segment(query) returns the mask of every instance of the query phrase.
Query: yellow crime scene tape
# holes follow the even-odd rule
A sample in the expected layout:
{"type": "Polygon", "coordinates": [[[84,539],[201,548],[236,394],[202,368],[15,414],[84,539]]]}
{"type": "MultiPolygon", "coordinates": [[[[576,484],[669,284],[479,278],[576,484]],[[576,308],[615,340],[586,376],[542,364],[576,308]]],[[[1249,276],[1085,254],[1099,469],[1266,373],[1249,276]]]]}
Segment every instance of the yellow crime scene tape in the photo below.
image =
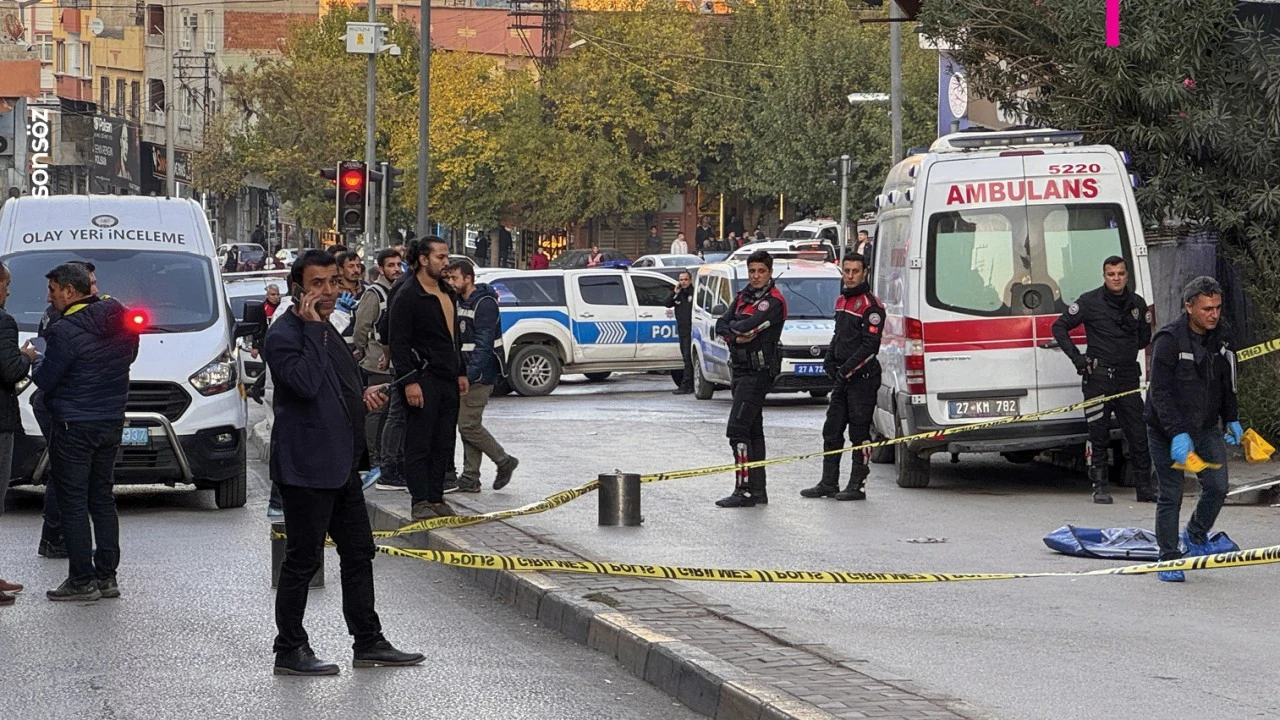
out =
{"type": "Polygon", "coordinates": [[[536,558],[408,548],[378,545],[376,550],[392,556],[406,557],[455,567],[522,572],[559,572],[658,579],[721,582],[822,584],[904,584],[1114,575],[1137,575],[1169,570],[1204,570],[1280,563],[1280,546],[1275,546],[1151,563],[1085,571],[1013,573],[938,573],[864,572],[817,570],[779,570],[711,568],[536,558]]]}
{"type": "MultiPolygon", "coordinates": [[[[922,439],[936,439],[952,435],[1008,424],[1027,421],[1083,409],[1143,391],[1146,385],[1135,389],[1105,396],[1093,397],[1071,405],[1020,415],[949,427],[941,430],[924,432],[837,449],[761,460],[740,464],[736,463],[641,475],[641,483],[648,483],[691,478],[735,471],[738,467],[753,468],[788,463],[894,445],[922,439]]],[[[393,537],[444,528],[458,528],[546,512],[599,489],[598,480],[592,480],[578,486],[564,490],[535,502],[516,508],[476,515],[439,517],[415,521],[396,530],[375,532],[374,537],[393,537]]],[[[1280,350],[1280,337],[1236,352],[1238,361],[1251,360],[1280,350]]]]}

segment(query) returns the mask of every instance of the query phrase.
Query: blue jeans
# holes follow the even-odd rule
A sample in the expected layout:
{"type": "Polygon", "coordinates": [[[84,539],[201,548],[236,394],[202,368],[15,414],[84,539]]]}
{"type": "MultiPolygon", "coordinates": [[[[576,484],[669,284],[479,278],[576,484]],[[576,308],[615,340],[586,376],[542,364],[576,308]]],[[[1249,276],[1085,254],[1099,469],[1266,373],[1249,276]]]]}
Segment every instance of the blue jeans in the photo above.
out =
{"type": "Polygon", "coordinates": [[[113,496],[113,469],[121,439],[123,420],[85,422],[53,423],[50,444],[51,473],[58,489],[57,497],[61,512],[63,532],[69,559],[68,579],[73,586],[80,586],[115,577],[120,557],[118,518],[113,496]]]}
{"type": "MultiPolygon", "coordinates": [[[[1184,472],[1171,468],[1170,450],[1171,440],[1164,437],[1163,433],[1148,426],[1148,444],[1158,483],[1158,497],[1155,529],[1162,561],[1180,558],[1183,554],[1179,549],[1179,523],[1184,483],[1184,472]]],[[[1187,526],[1188,535],[1194,543],[1207,543],[1207,537],[1224,503],[1228,487],[1227,453],[1222,429],[1215,427],[1192,435],[1195,451],[1205,462],[1221,464],[1219,469],[1206,469],[1197,475],[1202,492],[1187,526]]]]}

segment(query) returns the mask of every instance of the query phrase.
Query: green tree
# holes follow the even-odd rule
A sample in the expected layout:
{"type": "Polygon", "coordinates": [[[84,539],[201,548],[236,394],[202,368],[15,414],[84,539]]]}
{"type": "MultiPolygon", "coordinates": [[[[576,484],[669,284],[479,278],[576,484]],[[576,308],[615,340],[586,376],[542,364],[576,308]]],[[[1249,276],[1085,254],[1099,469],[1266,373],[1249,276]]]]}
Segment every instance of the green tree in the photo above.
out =
{"type": "MultiPolygon", "coordinates": [[[[1091,142],[1106,143],[1132,153],[1132,166],[1146,182],[1136,193],[1146,227],[1173,226],[1214,229],[1247,278],[1251,293],[1270,330],[1280,327],[1280,169],[1280,125],[1275,98],[1280,97],[1280,45],[1254,22],[1240,21],[1235,0],[1157,0],[1125,4],[1120,47],[1105,47],[1103,7],[1093,0],[947,0],[924,4],[921,17],[924,32],[956,46],[955,56],[966,66],[973,91],[1023,115],[1033,124],[1080,129],[1091,142]]],[[[1251,419],[1270,435],[1280,432],[1280,400],[1273,391],[1278,364],[1273,356],[1244,365],[1242,401],[1251,419]]]]}

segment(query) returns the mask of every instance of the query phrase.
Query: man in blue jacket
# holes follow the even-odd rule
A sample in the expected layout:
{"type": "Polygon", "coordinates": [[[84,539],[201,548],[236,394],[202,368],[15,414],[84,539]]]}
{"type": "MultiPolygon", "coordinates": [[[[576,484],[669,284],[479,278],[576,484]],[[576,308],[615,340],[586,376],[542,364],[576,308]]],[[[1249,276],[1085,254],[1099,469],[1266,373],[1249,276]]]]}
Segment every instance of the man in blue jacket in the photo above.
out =
{"type": "Polygon", "coordinates": [[[126,308],[118,301],[93,294],[90,273],[83,264],[65,263],[47,273],[49,300],[62,317],[47,330],[45,355],[32,380],[42,392],[52,421],[49,454],[69,563],[68,579],[46,594],[53,601],[79,601],[120,596],[116,573],[120,557],[118,520],[112,492],[114,464],[121,439],[128,394],[130,366],[138,354],[139,338],[126,324],[126,308]]]}
{"type": "Polygon", "coordinates": [[[263,351],[274,385],[271,448],[271,476],[279,487],[284,507],[287,539],[276,598],[275,675],[331,675],[339,673],[339,666],[317,659],[302,624],[310,581],[321,565],[326,533],[335,542],[340,559],[344,615],[353,640],[353,667],[402,666],[419,664],[425,656],[396,649],[384,638],[374,606],[373,558],[376,552],[357,466],[364,451],[364,414],[386,402],[385,387],[365,388],[357,365],[340,333],[328,321],[339,295],[338,266],[332,255],[315,249],[303,253],[291,268],[290,281],[296,303],[270,326],[263,351]]]}
{"type": "MultiPolygon", "coordinates": [[[[1236,358],[1227,329],[1220,326],[1223,292],[1215,279],[1202,276],[1191,281],[1183,290],[1185,313],[1156,333],[1152,342],[1151,379],[1145,411],[1149,449],[1159,484],[1155,527],[1161,561],[1211,554],[1207,537],[1224,503],[1228,486],[1226,444],[1239,445],[1245,432],[1238,420],[1236,388],[1236,358]],[[1181,537],[1178,530],[1183,490],[1183,470],[1173,465],[1185,466],[1192,451],[1212,466],[1197,473],[1202,492],[1196,507],[1181,537]],[[1185,553],[1178,547],[1181,539],[1185,553]]],[[[1185,579],[1182,569],[1158,572],[1160,581],[1181,582],[1185,579]]]]}
{"type": "Polygon", "coordinates": [[[519,460],[507,453],[502,446],[483,425],[483,415],[494,386],[502,376],[501,361],[503,346],[498,296],[489,284],[476,284],[474,269],[470,262],[460,261],[446,267],[446,279],[459,295],[458,328],[469,387],[467,394],[461,397],[458,419],[458,429],[464,447],[464,470],[456,482],[460,492],[481,492],[480,469],[483,456],[488,456],[498,467],[493,487],[497,491],[509,483],[519,460]]]}

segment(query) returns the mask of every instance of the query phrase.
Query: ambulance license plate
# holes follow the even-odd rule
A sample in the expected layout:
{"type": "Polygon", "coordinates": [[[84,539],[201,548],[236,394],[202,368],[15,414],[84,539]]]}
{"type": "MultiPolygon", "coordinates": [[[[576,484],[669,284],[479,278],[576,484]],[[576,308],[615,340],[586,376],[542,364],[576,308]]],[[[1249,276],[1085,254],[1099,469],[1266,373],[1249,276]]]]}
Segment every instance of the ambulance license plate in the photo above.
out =
{"type": "Polygon", "coordinates": [[[823,364],[819,363],[797,363],[794,367],[794,373],[797,375],[825,375],[825,370],[823,364]]]}
{"type": "Polygon", "coordinates": [[[144,427],[124,427],[122,433],[121,445],[132,447],[147,447],[150,443],[150,438],[149,429],[144,427]]]}
{"type": "Polygon", "coordinates": [[[978,419],[1015,416],[1020,414],[1019,402],[1018,398],[996,398],[992,399],[958,400],[948,401],[948,414],[950,419],[978,419]]]}

